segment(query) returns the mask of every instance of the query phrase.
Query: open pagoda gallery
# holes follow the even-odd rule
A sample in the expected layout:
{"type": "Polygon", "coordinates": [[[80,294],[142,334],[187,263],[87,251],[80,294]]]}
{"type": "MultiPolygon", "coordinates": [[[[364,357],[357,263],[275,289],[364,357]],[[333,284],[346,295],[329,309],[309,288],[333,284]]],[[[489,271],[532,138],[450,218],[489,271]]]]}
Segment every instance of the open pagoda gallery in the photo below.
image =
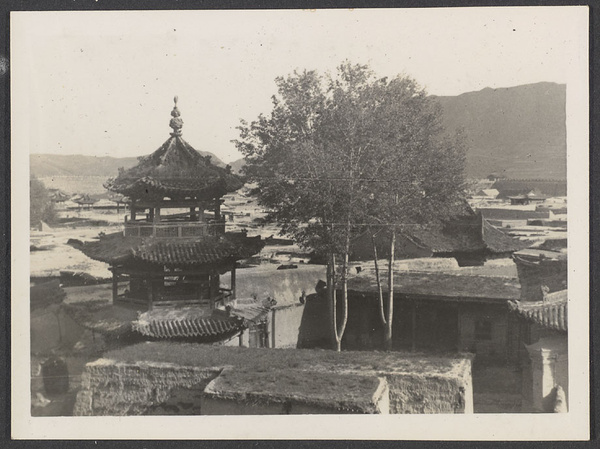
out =
{"type": "Polygon", "coordinates": [[[274,303],[268,298],[236,300],[235,283],[236,262],[259,253],[264,244],[260,236],[248,237],[245,232],[234,233],[225,231],[225,221],[220,212],[223,196],[244,186],[242,180],[232,173],[229,166],[223,168],[212,163],[210,156],[203,156],[181,137],[183,124],[176,98],[169,125],[172,129],[170,137],[158,150],[147,156],[140,157],[137,165],[127,170],[120,169],[117,177],[107,181],[105,188],[130,199],[130,216],[125,216],[124,231],[100,236],[97,240],[73,245],[91,258],[108,263],[113,274],[112,287],[113,304],[129,304],[145,310],[133,324],[133,329],[149,337],[164,338],[189,338],[217,340],[236,333],[250,322],[265,316],[274,303]],[[231,284],[228,289],[220,286],[220,275],[231,271],[231,284]]]}

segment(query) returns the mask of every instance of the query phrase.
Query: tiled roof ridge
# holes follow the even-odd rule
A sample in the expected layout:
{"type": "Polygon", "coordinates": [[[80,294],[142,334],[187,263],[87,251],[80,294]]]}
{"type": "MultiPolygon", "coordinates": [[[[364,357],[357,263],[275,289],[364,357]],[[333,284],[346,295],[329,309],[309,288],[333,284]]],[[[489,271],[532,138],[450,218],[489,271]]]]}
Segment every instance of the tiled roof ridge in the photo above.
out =
{"type": "Polygon", "coordinates": [[[149,192],[141,189],[142,185],[147,185],[158,191],[149,194],[156,195],[168,191],[176,195],[195,193],[199,196],[221,196],[225,193],[235,191],[242,187],[243,183],[240,177],[232,173],[230,166],[220,167],[212,163],[210,155],[204,156],[181,137],[181,128],[183,124],[175,101],[170,126],[174,129],[168,139],[156,150],[150,154],[138,157],[138,164],[126,170],[120,169],[118,175],[107,180],[104,186],[109,190],[127,195],[134,194],[146,198],[149,192]],[[180,184],[182,181],[191,182],[191,185],[177,185],[177,180],[180,184]]]}
{"type": "Polygon", "coordinates": [[[480,211],[479,214],[482,227],[482,239],[487,249],[493,252],[509,252],[521,250],[529,246],[533,242],[525,240],[520,240],[512,237],[503,231],[490,224],[488,220],[484,218],[480,211]]]}
{"type": "Polygon", "coordinates": [[[210,316],[206,315],[204,310],[191,307],[185,308],[160,308],[145,312],[139,315],[137,320],[133,321],[131,325],[133,330],[147,337],[163,339],[176,338],[190,339],[208,337],[216,337],[237,332],[246,328],[252,323],[262,322],[276,302],[270,298],[256,300],[252,303],[236,308],[229,307],[224,310],[214,309],[210,316]]]}
{"type": "Polygon", "coordinates": [[[547,328],[559,331],[568,331],[568,300],[566,290],[560,291],[548,294],[544,300],[532,302],[513,300],[508,302],[509,309],[526,319],[547,328]]]}
{"type": "Polygon", "coordinates": [[[163,339],[166,338],[189,338],[214,337],[235,332],[241,330],[245,327],[245,321],[241,318],[237,317],[233,317],[226,319],[219,319],[211,317],[198,317],[166,318],[162,319],[158,318],[152,318],[144,317],[143,313],[136,321],[132,322],[132,329],[137,332],[147,337],[163,339]]]}
{"type": "MultiPolygon", "coordinates": [[[[442,272],[438,271],[418,270],[406,270],[404,271],[400,270],[402,275],[426,275],[435,277],[436,276],[450,276],[488,279],[489,278],[497,279],[514,280],[519,278],[516,276],[508,276],[504,275],[500,276],[496,275],[474,274],[446,271],[442,272]]],[[[362,269],[360,274],[351,274],[346,278],[350,279],[363,276],[370,271],[362,269]]],[[[379,269],[380,273],[387,273],[388,269],[387,264],[383,264],[379,269]]],[[[405,260],[397,260],[396,262],[400,263],[405,260]]],[[[398,272],[398,269],[393,271],[398,272]]]]}
{"type": "Polygon", "coordinates": [[[92,259],[110,263],[116,261],[130,258],[148,262],[164,264],[197,264],[214,263],[228,258],[243,259],[258,253],[265,244],[260,237],[247,237],[243,234],[231,233],[225,233],[222,238],[190,237],[174,238],[132,237],[124,237],[121,231],[103,236],[98,240],[85,243],[75,240],[69,241],[70,245],[81,251],[92,259]]]}
{"type": "Polygon", "coordinates": [[[500,178],[493,182],[567,182],[567,179],[561,179],[541,178],[500,178]]]}

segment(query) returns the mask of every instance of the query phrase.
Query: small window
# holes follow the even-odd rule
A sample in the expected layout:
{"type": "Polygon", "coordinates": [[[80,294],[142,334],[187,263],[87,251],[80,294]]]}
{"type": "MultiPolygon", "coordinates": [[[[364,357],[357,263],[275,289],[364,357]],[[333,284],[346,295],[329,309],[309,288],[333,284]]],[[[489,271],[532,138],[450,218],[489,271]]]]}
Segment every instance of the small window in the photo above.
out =
{"type": "Polygon", "coordinates": [[[475,321],[475,340],[492,340],[492,324],[491,320],[487,319],[481,319],[475,321]]]}

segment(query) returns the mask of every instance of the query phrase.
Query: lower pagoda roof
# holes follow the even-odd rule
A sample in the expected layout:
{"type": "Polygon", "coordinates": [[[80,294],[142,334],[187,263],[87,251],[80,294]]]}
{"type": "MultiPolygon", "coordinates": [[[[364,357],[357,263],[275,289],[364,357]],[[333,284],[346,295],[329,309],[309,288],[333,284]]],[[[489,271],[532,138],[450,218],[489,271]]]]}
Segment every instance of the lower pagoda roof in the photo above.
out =
{"type": "Polygon", "coordinates": [[[124,236],[122,232],[100,236],[99,240],[84,243],[76,240],[70,240],[69,243],[92,259],[112,264],[121,264],[136,261],[160,265],[176,266],[214,264],[227,260],[236,260],[245,259],[259,252],[265,246],[260,236],[254,237],[248,237],[243,233],[226,233],[221,236],[217,237],[163,238],[124,236]]]}
{"type": "Polygon", "coordinates": [[[108,189],[131,197],[140,199],[149,198],[162,198],[166,196],[177,198],[193,197],[204,198],[217,198],[227,193],[235,191],[242,187],[243,183],[234,175],[224,174],[221,176],[206,176],[199,179],[190,177],[185,178],[167,177],[159,177],[158,175],[148,176],[134,177],[130,175],[123,175],[114,179],[109,180],[105,185],[108,189]]]}
{"type": "Polygon", "coordinates": [[[218,340],[233,335],[246,328],[252,323],[258,323],[264,320],[269,312],[276,302],[269,298],[264,299],[255,299],[241,300],[236,307],[229,307],[225,310],[218,309],[210,310],[195,307],[175,308],[156,308],[140,315],[137,320],[132,323],[132,329],[146,337],[157,339],[169,339],[218,340]]]}

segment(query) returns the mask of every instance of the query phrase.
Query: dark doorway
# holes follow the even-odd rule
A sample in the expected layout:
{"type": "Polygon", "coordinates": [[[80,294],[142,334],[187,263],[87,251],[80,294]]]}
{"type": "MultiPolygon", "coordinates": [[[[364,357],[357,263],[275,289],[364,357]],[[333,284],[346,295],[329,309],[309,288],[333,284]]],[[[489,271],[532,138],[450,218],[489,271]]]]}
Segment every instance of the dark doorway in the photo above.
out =
{"type": "Polygon", "coordinates": [[[394,319],[394,348],[402,350],[454,352],[458,350],[458,309],[455,305],[429,301],[405,300],[396,309],[394,319]]]}

